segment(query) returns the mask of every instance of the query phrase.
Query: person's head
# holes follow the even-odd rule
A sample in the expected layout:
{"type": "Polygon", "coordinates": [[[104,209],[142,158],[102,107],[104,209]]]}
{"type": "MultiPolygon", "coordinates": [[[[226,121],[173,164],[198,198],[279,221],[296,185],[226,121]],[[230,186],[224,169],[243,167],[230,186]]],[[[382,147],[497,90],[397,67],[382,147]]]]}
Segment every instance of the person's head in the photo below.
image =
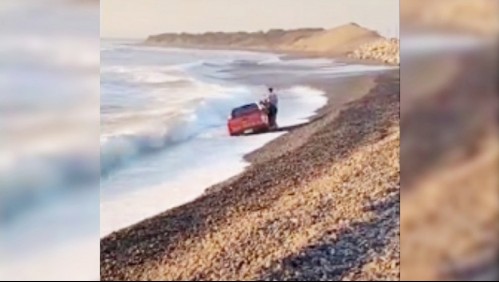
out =
{"type": "Polygon", "coordinates": [[[269,87],[268,90],[271,94],[273,92],[273,88],[271,87],[269,87]]]}

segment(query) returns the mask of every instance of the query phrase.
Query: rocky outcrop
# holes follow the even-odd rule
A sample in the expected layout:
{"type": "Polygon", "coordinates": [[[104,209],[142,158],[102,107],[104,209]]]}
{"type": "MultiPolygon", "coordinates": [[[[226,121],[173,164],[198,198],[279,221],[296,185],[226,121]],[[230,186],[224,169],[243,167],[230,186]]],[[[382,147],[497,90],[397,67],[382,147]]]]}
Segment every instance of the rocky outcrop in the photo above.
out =
{"type": "Polygon", "coordinates": [[[395,65],[400,65],[400,55],[399,50],[400,44],[398,39],[393,38],[389,40],[385,39],[379,40],[365,44],[361,46],[353,52],[349,53],[348,57],[356,59],[365,60],[369,60],[380,61],[388,64],[395,65]]]}

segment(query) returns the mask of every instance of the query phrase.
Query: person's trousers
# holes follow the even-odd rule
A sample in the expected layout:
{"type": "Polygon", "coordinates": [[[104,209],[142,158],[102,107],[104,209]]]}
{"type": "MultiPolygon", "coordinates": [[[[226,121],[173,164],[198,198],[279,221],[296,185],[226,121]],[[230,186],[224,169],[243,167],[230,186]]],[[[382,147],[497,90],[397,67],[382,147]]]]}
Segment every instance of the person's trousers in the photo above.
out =
{"type": "Polygon", "coordinates": [[[268,116],[269,120],[269,124],[272,126],[276,126],[276,119],[277,113],[278,111],[276,106],[272,105],[269,106],[268,116]]]}

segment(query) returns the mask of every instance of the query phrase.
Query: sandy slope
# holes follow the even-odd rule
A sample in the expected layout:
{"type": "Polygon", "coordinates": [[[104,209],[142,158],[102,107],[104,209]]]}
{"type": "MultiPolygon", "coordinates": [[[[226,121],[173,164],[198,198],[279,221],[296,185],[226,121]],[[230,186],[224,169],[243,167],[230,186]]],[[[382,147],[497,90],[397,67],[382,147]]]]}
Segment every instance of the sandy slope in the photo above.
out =
{"type": "Polygon", "coordinates": [[[103,280],[155,279],[194,280],[315,279],[319,280],[356,279],[398,279],[399,271],[399,163],[399,92],[398,71],[373,81],[370,77],[349,78],[338,84],[325,80],[310,82],[314,86],[323,88],[331,95],[340,89],[345,90],[322,110],[317,118],[309,124],[298,127],[250,156],[254,164],[242,174],[218,186],[199,199],[112,234],[101,240],[101,274],[103,280]]]}
{"type": "Polygon", "coordinates": [[[312,52],[327,53],[337,55],[342,55],[352,51],[364,44],[382,38],[379,34],[375,32],[362,27],[351,22],[350,24],[344,25],[317,33],[305,38],[298,40],[288,47],[289,49],[283,46],[284,49],[298,51],[312,52]]]}

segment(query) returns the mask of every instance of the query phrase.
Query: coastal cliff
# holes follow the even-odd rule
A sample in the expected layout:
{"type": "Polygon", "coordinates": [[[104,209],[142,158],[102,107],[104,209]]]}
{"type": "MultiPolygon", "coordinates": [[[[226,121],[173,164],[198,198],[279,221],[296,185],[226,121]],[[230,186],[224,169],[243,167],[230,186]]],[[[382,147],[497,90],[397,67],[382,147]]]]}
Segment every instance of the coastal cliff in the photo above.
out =
{"type": "Polygon", "coordinates": [[[171,47],[217,49],[232,49],[262,51],[282,52],[294,54],[327,56],[325,57],[352,57],[358,59],[367,59],[383,63],[396,65],[399,61],[398,43],[385,38],[376,32],[354,23],[350,23],[330,29],[314,28],[291,29],[293,30],[272,29],[265,32],[209,32],[197,34],[187,33],[165,33],[149,36],[144,43],[148,45],[171,47]],[[377,48],[375,55],[371,49],[364,47],[383,42],[383,48],[377,48]]]}

